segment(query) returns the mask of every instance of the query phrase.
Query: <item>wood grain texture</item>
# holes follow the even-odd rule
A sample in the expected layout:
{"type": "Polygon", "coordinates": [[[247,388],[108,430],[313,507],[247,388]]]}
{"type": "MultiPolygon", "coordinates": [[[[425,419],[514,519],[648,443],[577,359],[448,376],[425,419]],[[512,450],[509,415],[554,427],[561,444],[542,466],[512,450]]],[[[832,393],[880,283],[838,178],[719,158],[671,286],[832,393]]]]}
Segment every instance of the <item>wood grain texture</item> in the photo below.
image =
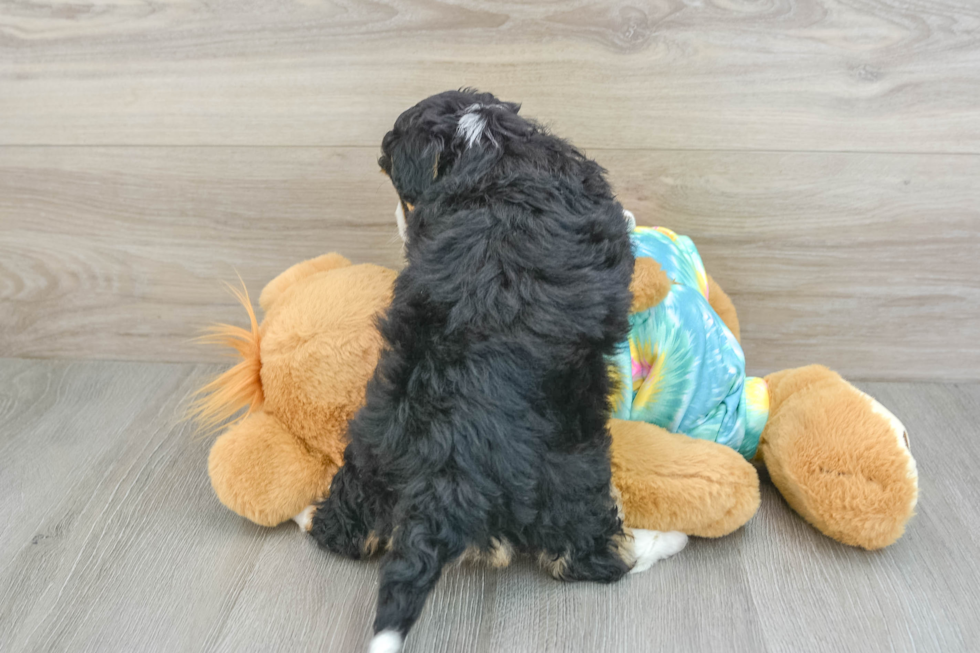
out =
{"type": "Polygon", "coordinates": [[[975,346],[980,309],[980,157],[788,153],[627,153],[608,157],[609,167],[624,204],[633,209],[639,222],[665,225],[694,238],[708,270],[731,296],[739,313],[748,370],[758,374],[819,362],[857,379],[980,379],[980,347],[975,346]]]}
{"type": "Polygon", "coordinates": [[[204,643],[232,604],[262,543],[246,534],[259,529],[244,522],[228,522],[209,538],[208,507],[215,508],[205,470],[208,443],[195,439],[174,417],[181,400],[201,381],[193,366],[39,363],[23,361],[0,362],[0,393],[5,399],[0,418],[0,457],[3,461],[0,494],[0,650],[137,650],[160,646],[159,650],[192,650],[204,643]],[[211,541],[203,547],[193,542],[211,541]]]}
{"type": "Polygon", "coordinates": [[[235,3],[177,0],[149,3],[109,0],[92,4],[40,0],[0,3],[0,144],[315,145],[374,146],[400,110],[433,92],[470,85],[493,90],[587,147],[952,152],[980,153],[980,9],[973,0],[733,0],[702,0],[525,2],[408,0],[319,0],[235,3]]]}
{"type": "Polygon", "coordinates": [[[919,473],[920,490],[917,512],[901,541],[875,555],[838,545],[826,538],[815,537],[811,527],[795,519],[775,489],[767,482],[760,511],[748,526],[755,534],[753,553],[743,558],[756,606],[760,614],[768,650],[859,650],[880,648],[900,652],[956,650],[969,652],[980,646],[980,626],[974,616],[980,608],[980,592],[974,579],[980,572],[980,558],[972,548],[978,545],[976,523],[980,515],[976,501],[980,477],[975,465],[980,449],[975,437],[975,424],[980,406],[980,385],[860,383],[860,387],[894,411],[907,427],[919,473]],[[937,605],[952,597],[957,599],[940,609],[937,605]]]}
{"type": "MultiPolygon", "coordinates": [[[[266,282],[294,262],[335,249],[356,260],[400,267],[401,251],[392,216],[395,196],[369,148],[186,148],[0,147],[0,304],[0,355],[172,361],[223,360],[221,353],[189,342],[201,327],[216,320],[242,324],[245,316],[222,285],[240,274],[255,298],[266,282]]],[[[820,361],[855,379],[980,379],[980,342],[975,336],[980,310],[980,156],[831,153],[604,151],[592,152],[608,169],[622,201],[646,224],[666,225],[695,239],[709,270],[732,296],[740,312],[749,370],[755,374],[820,361]]]]}
{"type": "MultiPolygon", "coordinates": [[[[208,442],[197,439],[176,418],[188,393],[217,368],[201,365],[0,360],[0,650],[145,651],[362,651],[369,637],[377,588],[377,562],[351,562],[321,551],[291,525],[269,530],[252,526],[221,507],[205,477],[208,442]]],[[[407,652],[630,652],[639,650],[804,653],[835,650],[956,653],[976,650],[980,643],[975,615],[980,611],[980,451],[975,426],[980,417],[980,385],[871,383],[860,385],[894,410],[908,427],[920,472],[920,509],[900,542],[874,554],[839,545],[819,534],[792,513],[770,485],[764,484],[762,510],[743,530],[718,540],[694,540],[681,555],[612,586],[556,583],[525,560],[499,572],[476,567],[451,567],[441,579],[408,643],[407,652]]]]}
{"type": "Polygon", "coordinates": [[[398,265],[401,250],[393,215],[396,197],[387,179],[378,172],[373,149],[251,148],[0,148],[0,302],[14,309],[0,312],[0,354],[11,356],[114,358],[145,360],[221,360],[190,341],[210,321],[238,321],[244,313],[221,283],[236,282],[239,272],[256,300],[263,285],[291,264],[335,249],[355,260],[398,265]]]}

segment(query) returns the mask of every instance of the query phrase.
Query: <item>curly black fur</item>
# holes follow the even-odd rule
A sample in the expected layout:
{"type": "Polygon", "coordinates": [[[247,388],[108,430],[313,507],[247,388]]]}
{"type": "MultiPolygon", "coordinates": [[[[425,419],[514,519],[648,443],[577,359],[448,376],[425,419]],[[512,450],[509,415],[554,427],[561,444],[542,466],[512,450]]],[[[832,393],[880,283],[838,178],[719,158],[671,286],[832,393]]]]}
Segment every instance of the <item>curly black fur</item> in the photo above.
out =
{"type": "Polygon", "coordinates": [[[383,140],[380,164],[411,211],[407,217],[407,265],[396,280],[393,302],[379,326],[386,343],[363,408],[349,426],[350,443],[327,500],[315,512],[312,534],[325,548],[359,558],[374,540],[391,541],[382,565],[375,631],[394,630],[403,636],[414,623],[443,566],[471,546],[488,550],[493,538],[560,562],[560,576],[572,580],[615,581],[630,569],[617,548],[624,532],[611,491],[608,430],[610,384],[605,356],[627,335],[633,259],[625,220],[600,167],[562,139],[518,115],[518,105],[468,90],[436,94],[404,112],[383,140]]]}

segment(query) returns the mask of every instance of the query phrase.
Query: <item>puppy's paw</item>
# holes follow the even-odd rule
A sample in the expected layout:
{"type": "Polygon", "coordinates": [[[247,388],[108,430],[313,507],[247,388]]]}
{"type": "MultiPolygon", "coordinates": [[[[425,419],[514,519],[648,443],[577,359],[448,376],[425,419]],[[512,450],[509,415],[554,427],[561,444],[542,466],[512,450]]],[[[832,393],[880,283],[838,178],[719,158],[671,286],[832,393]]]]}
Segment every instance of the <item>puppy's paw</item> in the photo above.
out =
{"type": "Polygon", "coordinates": [[[635,564],[630,573],[639,573],[648,569],[657,562],[673,555],[684,549],[688,542],[688,535],[677,531],[663,532],[641,529],[632,530],[634,545],[635,564]]]}
{"type": "Polygon", "coordinates": [[[402,649],[403,639],[399,633],[393,630],[385,630],[375,635],[372,639],[369,646],[369,653],[399,653],[402,649]]]}
{"type": "Polygon", "coordinates": [[[313,517],[317,506],[311,505],[292,518],[299,526],[302,532],[309,533],[312,528],[313,517]]]}

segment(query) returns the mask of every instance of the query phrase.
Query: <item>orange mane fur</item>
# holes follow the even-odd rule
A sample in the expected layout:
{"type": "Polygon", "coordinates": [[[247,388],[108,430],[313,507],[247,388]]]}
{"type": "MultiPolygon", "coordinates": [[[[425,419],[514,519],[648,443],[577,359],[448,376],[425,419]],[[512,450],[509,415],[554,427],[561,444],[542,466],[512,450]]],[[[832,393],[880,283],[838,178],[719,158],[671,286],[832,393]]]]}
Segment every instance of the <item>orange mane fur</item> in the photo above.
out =
{"type": "Polygon", "coordinates": [[[216,324],[206,329],[205,334],[198,338],[196,342],[233,349],[241,360],[231,368],[222,373],[198,390],[188,412],[188,417],[196,421],[200,432],[212,435],[219,427],[233,425],[246,417],[254,410],[261,408],[264,398],[261,376],[260,335],[258,323],[246,288],[243,281],[241,290],[228,285],[229,289],[246,310],[250,321],[250,330],[227,324],[216,324]],[[235,414],[247,407],[248,411],[234,419],[235,414]]]}

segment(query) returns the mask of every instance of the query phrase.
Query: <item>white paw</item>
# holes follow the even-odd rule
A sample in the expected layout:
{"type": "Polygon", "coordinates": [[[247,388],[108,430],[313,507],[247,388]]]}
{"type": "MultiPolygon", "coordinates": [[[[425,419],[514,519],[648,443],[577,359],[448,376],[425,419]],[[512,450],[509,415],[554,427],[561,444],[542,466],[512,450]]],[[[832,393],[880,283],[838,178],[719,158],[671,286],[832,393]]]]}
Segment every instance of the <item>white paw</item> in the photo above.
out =
{"type": "Polygon", "coordinates": [[[671,556],[683,550],[688,542],[688,536],[680,532],[662,532],[640,529],[634,529],[632,533],[634,542],[634,553],[636,560],[635,564],[630,573],[640,573],[650,568],[654,563],[671,556]]]}
{"type": "Polygon", "coordinates": [[[311,504],[298,514],[292,518],[299,526],[304,533],[308,533],[312,527],[313,516],[317,507],[311,504]]]}
{"type": "Polygon", "coordinates": [[[402,649],[403,640],[400,634],[392,630],[386,630],[374,636],[371,641],[369,647],[369,653],[399,653],[402,649]]]}

